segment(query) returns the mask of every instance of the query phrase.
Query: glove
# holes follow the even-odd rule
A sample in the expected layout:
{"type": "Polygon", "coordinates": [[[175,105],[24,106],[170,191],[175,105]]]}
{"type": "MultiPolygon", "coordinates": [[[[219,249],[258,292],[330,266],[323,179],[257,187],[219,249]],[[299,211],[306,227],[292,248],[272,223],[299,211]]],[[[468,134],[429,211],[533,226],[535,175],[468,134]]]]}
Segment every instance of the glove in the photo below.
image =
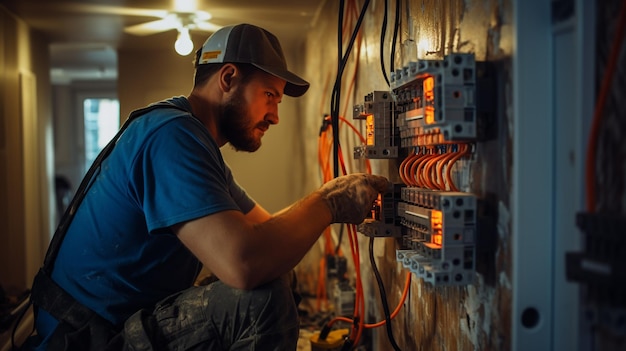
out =
{"type": "Polygon", "coordinates": [[[371,210],[374,202],[377,198],[379,193],[385,192],[390,187],[390,182],[385,178],[381,176],[366,174],[353,174],[335,178],[322,186],[318,191],[326,203],[330,210],[333,217],[332,223],[345,223],[360,224],[371,210]]]}

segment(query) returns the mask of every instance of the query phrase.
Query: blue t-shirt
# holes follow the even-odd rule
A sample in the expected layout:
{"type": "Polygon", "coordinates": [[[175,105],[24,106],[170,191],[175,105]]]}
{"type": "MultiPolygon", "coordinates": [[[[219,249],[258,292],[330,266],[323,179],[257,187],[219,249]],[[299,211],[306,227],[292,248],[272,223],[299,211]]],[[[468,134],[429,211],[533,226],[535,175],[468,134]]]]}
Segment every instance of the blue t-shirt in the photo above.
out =
{"type": "MultiPolygon", "coordinates": [[[[130,315],[143,308],[149,308],[168,295],[191,287],[201,267],[200,263],[169,229],[172,225],[226,210],[238,210],[247,214],[254,206],[254,202],[234,180],[230,170],[223,159],[218,146],[201,122],[185,111],[166,107],[153,110],[133,121],[119,139],[110,155],[103,161],[67,232],[56,259],[52,278],[77,300],[117,326],[121,326],[130,315]]],[[[54,318],[40,309],[36,322],[38,334],[45,338],[51,334],[58,323],[54,318]]],[[[184,96],[167,100],[188,111],[192,108],[184,96]]]]}

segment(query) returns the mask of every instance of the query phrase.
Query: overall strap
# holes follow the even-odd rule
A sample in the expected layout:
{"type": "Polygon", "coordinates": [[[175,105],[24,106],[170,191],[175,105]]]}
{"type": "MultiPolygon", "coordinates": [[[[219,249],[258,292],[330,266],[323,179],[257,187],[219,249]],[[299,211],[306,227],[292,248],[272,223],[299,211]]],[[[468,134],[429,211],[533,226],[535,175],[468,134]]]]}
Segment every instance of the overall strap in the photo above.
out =
{"type": "Polygon", "coordinates": [[[98,155],[82,180],[72,200],[65,211],[55,232],[51,241],[44,259],[43,267],[41,268],[46,274],[51,275],[56,257],[69,226],[79,206],[87,192],[91,184],[94,175],[100,167],[103,161],[111,152],[120,137],[132,121],[138,117],[158,108],[172,108],[187,112],[190,112],[183,108],[170,102],[162,101],[134,111],[133,111],[117,133],[102,150],[98,155]]]}
{"type": "MultiPolygon", "coordinates": [[[[77,301],[51,278],[55,259],[76,211],[86,194],[93,180],[94,175],[100,167],[102,162],[111,152],[119,138],[133,120],[157,108],[171,108],[189,112],[183,108],[167,101],[162,101],[137,110],[133,111],[117,133],[99,154],[83,178],[70,204],[63,215],[47,250],[43,265],[35,277],[32,285],[29,303],[15,324],[12,337],[13,341],[15,332],[26,310],[31,304],[36,307],[34,311],[36,317],[39,308],[43,309],[59,321],[63,328],[57,328],[59,333],[67,332],[66,327],[77,331],[87,325],[96,333],[91,336],[97,346],[93,349],[102,349],[102,343],[108,342],[110,335],[108,331],[116,330],[111,323],[100,316],[94,311],[77,301]]],[[[66,339],[63,335],[60,339],[66,339]]],[[[57,338],[53,340],[61,340],[57,338]]]]}

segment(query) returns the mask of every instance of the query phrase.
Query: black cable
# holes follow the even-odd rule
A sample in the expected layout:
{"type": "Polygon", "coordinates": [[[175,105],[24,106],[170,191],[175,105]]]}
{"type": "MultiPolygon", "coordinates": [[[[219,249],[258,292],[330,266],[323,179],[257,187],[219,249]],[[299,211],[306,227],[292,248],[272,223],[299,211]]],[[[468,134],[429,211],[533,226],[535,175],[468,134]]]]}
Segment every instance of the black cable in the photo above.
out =
{"type": "Polygon", "coordinates": [[[338,59],[337,74],[331,97],[331,122],[333,137],[333,175],[335,178],[339,176],[339,159],[338,155],[339,151],[339,102],[341,90],[337,82],[339,82],[341,78],[342,67],[343,53],[342,41],[343,41],[342,29],[345,4],[345,0],[340,0],[339,7],[338,24],[337,31],[338,59]]]}
{"type": "MultiPolygon", "coordinates": [[[[385,81],[389,87],[390,83],[386,71],[384,60],[385,35],[386,35],[388,16],[388,0],[384,0],[384,11],[382,26],[381,30],[380,47],[380,60],[381,68],[385,81]]],[[[392,57],[393,59],[393,54],[392,57]]]]}
{"type": "Polygon", "coordinates": [[[394,59],[395,57],[396,44],[398,35],[400,19],[400,14],[401,4],[400,0],[396,0],[396,5],[394,29],[390,56],[390,64],[391,72],[395,71],[394,59]]]}
{"type": "Polygon", "coordinates": [[[331,122],[333,129],[333,156],[334,166],[333,164],[334,177],[339,177],[339,163],[338,159],[339,147],[339,114],[340,104],[341,82],[341,78],[354,44],[365,14],[371,0],[366,0],[362,8],[355,28],[353,31],[344,55],[342,55],[342,36],[341,34],[343,21],[344,1],[340,0],[340,7],[338,32],[339,31],[338,37],[339,59],[338,70],[331,98],[331,122]]]}
{"type": "Polygon", "coordinates": [[[370,237],[369,244],[369,256],[371,265],[377,281],[380,292],[381,298],[382,303],[385,316],[386,325],[386,329],[389,340],[392,345],[395,351],[399,351],[400,349],[395,340],[393,336],[391,325],[391,320],[389,307],[387,302],[387,298],[383,283],[375,261],[374,254],[373,246],[374,242],[374,237],[370,237]]]}

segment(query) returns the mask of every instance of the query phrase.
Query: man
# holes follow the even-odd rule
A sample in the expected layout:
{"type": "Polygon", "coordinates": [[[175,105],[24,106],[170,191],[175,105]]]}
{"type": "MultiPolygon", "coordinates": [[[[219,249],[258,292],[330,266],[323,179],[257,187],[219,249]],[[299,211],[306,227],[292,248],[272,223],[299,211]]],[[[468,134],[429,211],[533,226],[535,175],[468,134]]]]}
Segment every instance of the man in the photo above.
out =
{"type": "Polygon", "coordinates": [[[337,178],[273,217],[253,200],[237,185],[218,148],[228,143],[239,150],[252,152],[260,147],[262,137],[271,125],[278,123],[278,106],[284,94],[296,97],[304,94],[310,85],[288,70],[279,42],[274,35],[256,26],[244,24],[223,28],[212,35],[197,53],[194,87],[189,96],[173,98],[133,120],[117,141],[111,153],[102,163],[74,217],[60,248],[52,272],[52,280],[76,301],[64,302],[34,286],[32,294],[55,302],[47,305],[35,303],[37,311],[36,325],[41,349],[121,349],[295,350],[298,334],[297,312],[287,275],[316,241],[323,229],[332,223],[361,223],[377,195],[387,189],[388,181],[382,177],[360,174],[337,178]],[[207,286],[191,287],[203,264],[220,280],[207,286]],[[78,304],[96,313],[84,318],[85,312],[72,313],[78,304]]]}

